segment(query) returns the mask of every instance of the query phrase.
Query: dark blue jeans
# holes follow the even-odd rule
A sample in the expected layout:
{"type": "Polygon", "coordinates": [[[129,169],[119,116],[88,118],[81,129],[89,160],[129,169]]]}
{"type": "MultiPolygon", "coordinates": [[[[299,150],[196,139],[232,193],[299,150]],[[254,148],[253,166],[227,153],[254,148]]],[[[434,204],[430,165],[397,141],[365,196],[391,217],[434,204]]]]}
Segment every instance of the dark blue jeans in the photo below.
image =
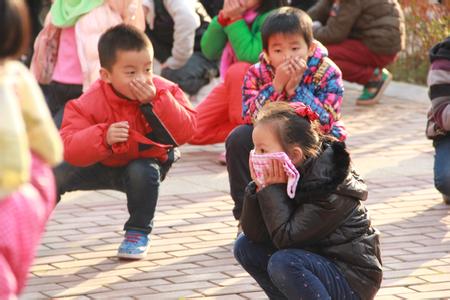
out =
{"type": "Polygon", "coordinates": [[[129,164],[123,167],[108,167],[98,163],[87,167],[77,167],[64,162],[54,169],[58,192],[59,196],[69,191],[82,190],[113,189],[126,193],[127,199],[127,207],[130,216],[124,226],[124,230],[134,229],[149,233],[152,231],[154,215],[158,197],[161,179],[169,169],[163,166],[155,159],[139,159],[130,162],[129,164]]]}
{"type": "Polygon", "coordinates": [[[450,143],[450,133],[445,136],[437,138],[433,144],[435,148],[434,176],[434,181],[436,189],[440,191],[444,196],[450,197],[450,143]]]}
{"type": "Polygon", "coordinates": [[[347,281],[335,264],[324,257],[301,249],[291,249],[277,250],[272,245],[255,243],[250,240],[242,233],[234,244],[234,255],[237,260],[243,267],[258,283],[269,297],[271,299],[293,299],[298,300],[302,299],[306,300],[317,299],[359,299],[359,296],[352,290],[347,281]]]}

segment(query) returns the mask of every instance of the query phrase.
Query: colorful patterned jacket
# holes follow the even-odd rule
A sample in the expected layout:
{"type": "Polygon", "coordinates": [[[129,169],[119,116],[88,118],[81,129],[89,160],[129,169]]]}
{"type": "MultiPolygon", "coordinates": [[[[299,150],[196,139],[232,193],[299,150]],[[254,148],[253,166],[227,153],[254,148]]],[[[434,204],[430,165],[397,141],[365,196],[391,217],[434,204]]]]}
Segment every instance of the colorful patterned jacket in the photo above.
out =
{"type": "Polygon", "coordinates": [[[277,93],[273,87],[274,71],[273,67],[265,60],[264,55],[260,55],[260,61],[250,67],[244,79],[243,92],[243,116],[246,123],[251,124],[259,111],[263,107],[267,101],[277,101],[302,102],[308,106],[319,115],[319,120],[325,133],[330,133],[341,141],[345,140],[347,134],[343,123],[340,119],[340,112],[344,89],[343,88],[342,75],[340,69],[327,57],[328,53],[324,46],[315,40],[316,48],[313,55],[308,58],[307,64],[307,68],[299,85],[296,90],[295,95],[288,97],[285,92],[277,93]]]}

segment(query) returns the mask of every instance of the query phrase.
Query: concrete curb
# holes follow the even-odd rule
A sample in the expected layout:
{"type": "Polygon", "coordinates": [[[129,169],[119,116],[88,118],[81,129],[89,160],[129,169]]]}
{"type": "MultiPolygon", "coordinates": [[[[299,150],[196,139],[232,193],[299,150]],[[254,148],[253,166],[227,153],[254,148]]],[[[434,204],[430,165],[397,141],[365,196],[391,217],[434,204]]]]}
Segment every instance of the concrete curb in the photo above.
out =
{"type": "MultiPolygon", "coordinates": [[[[398,99],[423,103],[429,103],[428,90],[427,86],[423,86],[402,82],[392,81],[386,89],[384,93],[384,96],[397,98],[398,99]]],[[[361,85],[344,81],[344,87],[349,89],[356,90],[360,90],[362,89],[361,85]]]]}

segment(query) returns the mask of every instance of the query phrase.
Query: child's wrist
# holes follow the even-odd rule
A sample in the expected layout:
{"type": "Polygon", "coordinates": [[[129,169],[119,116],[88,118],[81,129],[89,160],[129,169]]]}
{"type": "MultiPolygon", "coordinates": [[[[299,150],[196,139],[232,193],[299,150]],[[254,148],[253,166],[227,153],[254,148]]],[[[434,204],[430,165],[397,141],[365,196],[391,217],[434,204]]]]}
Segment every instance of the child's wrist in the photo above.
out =
{"type": "Polygon", "coordinates": [[[272,85],[273,85],[274,91],[277,93],[281,93],[283,91],[284,87],[284,86],[281,85],[274,81],[272,85]]]}
{"type": "Polygon", "coordinates": [[[217,20],[219,24],[223,27],[227,26],[230,19],[226,16],[225,15],[222,9],[221,11],[220,9],[217,20]]]}
{"type": "Polygon", "coordinates": [[[243,18],[241,17],[243,16],[232,17],[226,16],[223,11],[224,10],[221,10],[218,15],[217,20],[219,24],[223,27],[225,27],[243,18]]]}

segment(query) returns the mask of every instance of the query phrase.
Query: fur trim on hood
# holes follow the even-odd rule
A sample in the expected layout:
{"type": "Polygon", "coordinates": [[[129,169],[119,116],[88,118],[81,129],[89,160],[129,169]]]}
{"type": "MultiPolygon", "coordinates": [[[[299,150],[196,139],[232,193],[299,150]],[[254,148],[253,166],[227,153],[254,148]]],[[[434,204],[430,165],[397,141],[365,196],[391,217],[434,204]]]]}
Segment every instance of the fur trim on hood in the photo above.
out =
{"type": "Polygon", "coordinates": [[[351,169],[351,161],[349,152],[346,149],[345,143],[341,142],[332,142],[330,143],[324,143],[321,153],[317,157],[308,159],[299,170],[301,175],[296,200],[303,202],[310,202],[316,199],[326,199],[332,192],[353,197],[364,201],[367,197],[367,188],[363,181],[358,174],[351,169]]]}

